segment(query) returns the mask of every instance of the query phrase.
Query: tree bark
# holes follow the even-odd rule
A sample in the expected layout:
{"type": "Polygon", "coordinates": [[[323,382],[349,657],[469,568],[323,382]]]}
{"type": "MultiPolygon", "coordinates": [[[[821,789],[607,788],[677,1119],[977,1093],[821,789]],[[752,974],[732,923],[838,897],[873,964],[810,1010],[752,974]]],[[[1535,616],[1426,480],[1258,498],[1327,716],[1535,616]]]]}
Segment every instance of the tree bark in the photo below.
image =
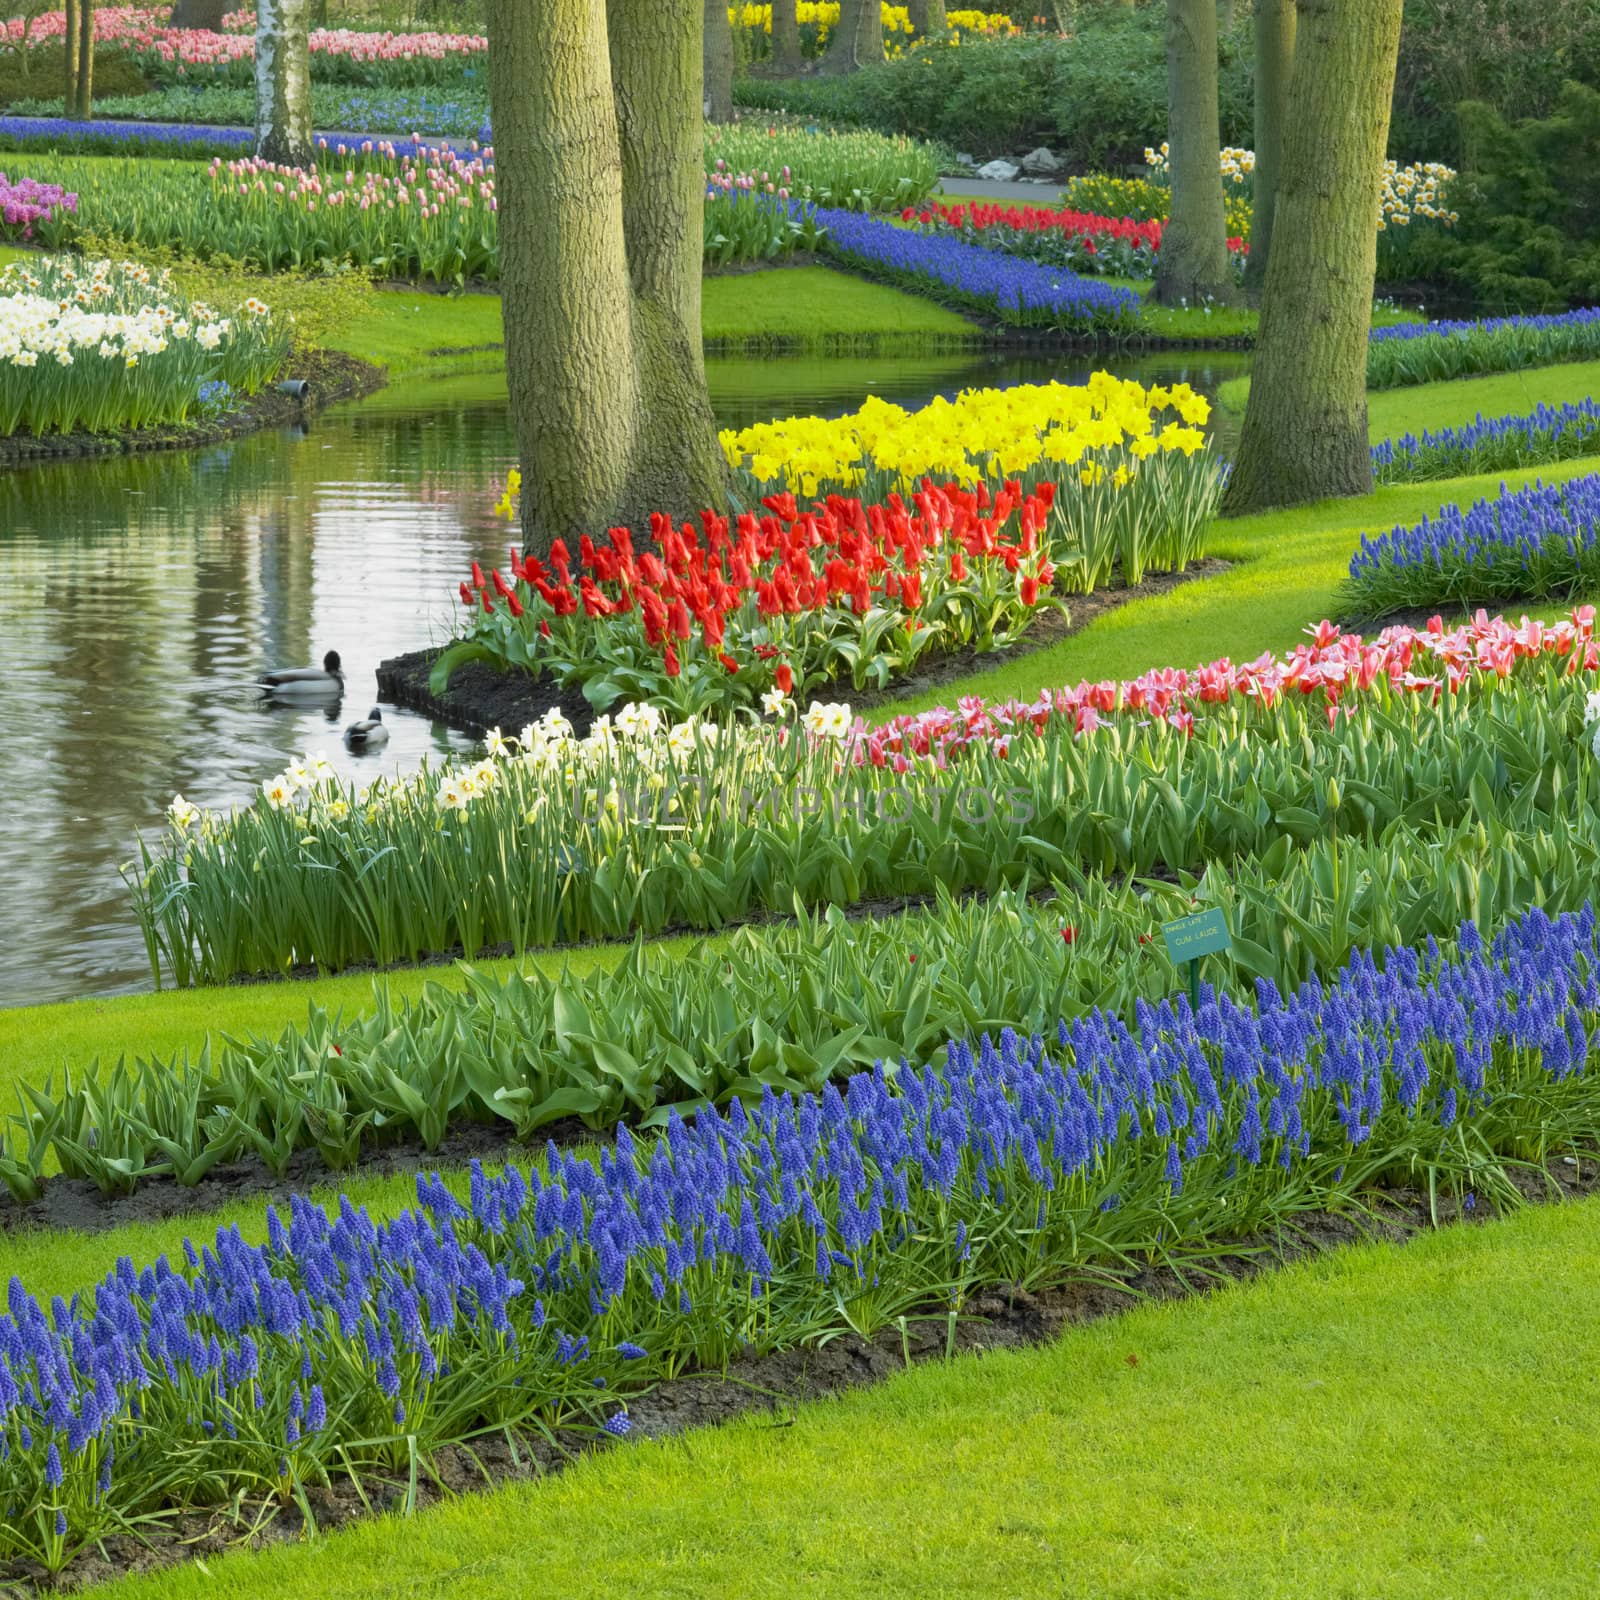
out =
{"type": "Polygon", "coordinates": [[[699,317],[703,245],[702,0],[573,0],[488,0],[489,88],[494,126],[509,392],[522,466],[521,522],[527,550],[620,524],[640,529],[656,509],[680,516],[722,501],[727,478],[705,388],[699,317]]]}
{"type": "Polygon", "coordinates": [[[1277,194],[1273,249],[1267,268],[1248,406],[1223,507],[1231,513],[1371,492],[1372,478],[1367,426],[1366,370],[1376,255],[1376,226],[1401,23],[1402,0],[1299,0],[1298,27],[1277,194]]]}
{"type": "Polygon", "coordinates": [[[82,121],[92,118],[92,92],[94,53],[94,0],[79,0],[78,13],[78,60],[76,90],[77,102],[73,114],[82,121]]]}
{"type": "Polygon", "coordinates": [[[310,79],[308,33],[308,0],[258,0],[256,42],[257,155],[283,165],[309,166],[314,160],[310,106],[310,79]]]}
{"type": "Polygon", "coordinates": [[[74,117],[77,101],[77,52],[76,47],[78,8],[79,0],[64,0],[64,22],[63,45],[64,67],[64,101],[66,116],[74,117]]]}
{"type": "Polygon", "coordinates": [[[732,120],[732,87],[734,71],[734,45],[726,0],[704,0],[703,48],[704,114],[709,121],[725,124],[732,120]]]}
{"type": "Polygon", "coordinates": [[[908,0],[908,12],[915,40],[948,32],[947,10],[945,0],[908,0]]]}
{"type": "Polygon", "coordinates": [[[1232,301],[1237,298],[1227,254],[1223,185],[1220,168],[1217,25],[1215,0],[1167,0],[1167,44],[1171,204],[1158,255],[1154,299],[1164,304],[1232,301]]]}
{"type": "Polygon", "coordinates": [[[1290,79],[1293,66],[1296,18],[1294,0],[1256,0],[1254,27],[1255,80],[1254,117],[1255,156],[1249,254],[1246,261],[1245,285],[1248,298],[1259,299],[1270,253],[1290,79]]]}
{"type": "Polygon", "coordinates": [[[771,11],[772,26],[771,43],[773,69],[777,74],[790,75],[800,72],[801,53],[797,17],[797,0],[772,0],[771,11]]]}
{"type": "Polygon", "coordinates": [[[188,29],[201,31],[222,32],[222,19],[230,8],[230,0],[176,0],[168,24],[171,28],[188,29]]]}
{"type": "Polygon", "coordinates": [[[819,70],[831,74],[844,74],[884,60],[884,52],[881,5],[880,0],[841,0],[840,13],[819,70]]]}

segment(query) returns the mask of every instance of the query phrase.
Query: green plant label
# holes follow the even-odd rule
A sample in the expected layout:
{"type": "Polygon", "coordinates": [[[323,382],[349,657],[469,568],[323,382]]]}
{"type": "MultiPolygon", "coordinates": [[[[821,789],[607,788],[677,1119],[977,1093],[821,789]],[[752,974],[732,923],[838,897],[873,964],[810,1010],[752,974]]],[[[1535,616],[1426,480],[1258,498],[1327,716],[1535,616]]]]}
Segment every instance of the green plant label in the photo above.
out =
{"type": "Polygon", "coordinates": [[[1228,948],[1231,943],[1231,936],[1221,908],[1211,908],[1164,924],[1162,930],[1169,954],[1175,963],[1190,962],[1228,948]]]}

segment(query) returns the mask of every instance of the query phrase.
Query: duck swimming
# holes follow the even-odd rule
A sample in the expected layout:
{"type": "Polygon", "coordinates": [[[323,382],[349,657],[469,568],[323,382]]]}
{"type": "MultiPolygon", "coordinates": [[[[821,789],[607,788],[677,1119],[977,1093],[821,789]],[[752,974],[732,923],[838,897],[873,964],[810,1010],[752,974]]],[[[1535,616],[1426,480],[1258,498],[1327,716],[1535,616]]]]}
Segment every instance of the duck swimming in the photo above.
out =
{"type": "Polygon", "coordinates": [[[389,736],[389,731],[382,721],[380,708],[374,706],[367,718],[356,721],[345,730],[344,741],[349,749],[358,751],[377,747],[386,742],[389,736]]]}
{"type": "Polygon", "coordinates": [[[342,696],[346,680],[341,669],[341,659],[337,651],[330,651],[324,656],[321,669],[313,667],[275,670],[262,675],[257,682],[264,693],[275,698],[300,699],[327,699],[342,696]]]}

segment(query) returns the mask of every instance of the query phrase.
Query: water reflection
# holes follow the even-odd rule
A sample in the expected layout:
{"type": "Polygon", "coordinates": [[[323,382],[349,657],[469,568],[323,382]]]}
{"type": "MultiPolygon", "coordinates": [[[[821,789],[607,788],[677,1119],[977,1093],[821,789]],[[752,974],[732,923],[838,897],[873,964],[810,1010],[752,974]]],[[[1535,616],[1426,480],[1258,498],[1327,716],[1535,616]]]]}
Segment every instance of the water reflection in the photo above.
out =
{"type": "MultiPolygon", "coordinates": [[[[5,805],[0,806],[0,895],[9,935],[0,948],[0,1006],[148,986],[146,962],[118,874],[139,829],[154,829],[175,790],[207,808],[238,804],[296,754],[322,750],[342,773],[370,776],[465,744],[457,735],[418,716],[386,710],[392,738],[382,751],[359,757],[343,749],[340,729],[374,704],[377,661],[442,635],[450,621],[448,599],[471,559],[500,560],[509,531],[492,513],[498,486],[515,457],[500,380],[476,378],[418,389],[395,388],[320,419],[309,429],[262,435],[200,452],[59,463],[0,473],[0,698],[5,805]],[[338,709],[263,704],[251,687],[256,674],[276,666],[314,664],[330,647],[342,653],[349,688],[338,709]]],[[[795,412],[851,410],[869,392],[910,404],[976,384],[1085,378],[1093,365],[1206,388],[1244,368],[1244,357],[1170,355],[1088,365],[1032,356],[712,361],[707,365],[720,420],[732,426],[795,412]]]]}

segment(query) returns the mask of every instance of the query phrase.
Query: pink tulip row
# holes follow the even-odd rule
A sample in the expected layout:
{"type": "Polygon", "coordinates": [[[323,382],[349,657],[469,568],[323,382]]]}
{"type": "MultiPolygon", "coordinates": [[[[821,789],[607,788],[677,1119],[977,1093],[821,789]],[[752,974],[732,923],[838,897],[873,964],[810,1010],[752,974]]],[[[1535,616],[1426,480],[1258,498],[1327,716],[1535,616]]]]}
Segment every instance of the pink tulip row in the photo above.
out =
{"type": "Polygon", "coordinates": [[[1569,674],[1600,671],[1600,645],[1595,636],[1596,607],[1586,604],[1550,626],[1524,617],[1517,626],[1480,610],[1470,623],[1447,630],[1437,615],[1422,630],[1393,625],[1368,642],[1326,620],[1306,630],[1312,640],[1281,659],[1269,652],[1238,666],[1225,657],[1194,669],[1156,668],[1132,680],[1104,680],[1041,693],[1034,701],[985,702],[980,696],[963,697],[954,710],[946,707],[901,716],[874,728],[857,719],[848,738],[854,761],[904,771],[914,759],[931,759],[940,766],[967,747],[984,746],[1004,757],[1014,739],[1070,718],[1077,732],[1088,732],[1114,716],[1164,721],[1187,733],[1193,731],[1195,708],[1243,700],[1267,707],[1292,694],[1321,695],[1331,727],[1351,697],[1383,683],[1393,690],[1439,697],[1480,676],[1508,677],[1518,663],[1548,656],[1567,658],[1569,674]]]}

